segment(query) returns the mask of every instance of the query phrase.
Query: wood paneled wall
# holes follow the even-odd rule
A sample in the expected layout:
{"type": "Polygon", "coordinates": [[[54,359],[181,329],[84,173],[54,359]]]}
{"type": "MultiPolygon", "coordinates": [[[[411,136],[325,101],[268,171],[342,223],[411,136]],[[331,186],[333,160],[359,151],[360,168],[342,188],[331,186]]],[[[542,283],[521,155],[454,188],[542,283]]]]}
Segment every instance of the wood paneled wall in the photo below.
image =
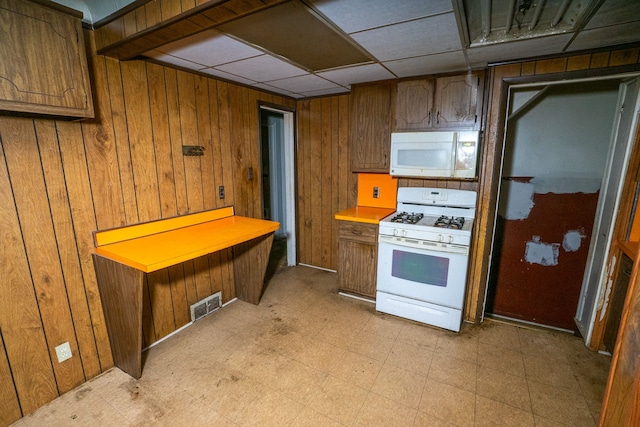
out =
{"type": "Polygon", "coordinates": [[[298,262],[333,270],[337,269],[337,224],[333,214],[356,205],[357,199],[357,174],[350,173],[349,146],[349,95],[342,95],[309,100],[299,101],[297,106],[298,118],[297,176],[298,246],[298,262]]]}
{"type": "Polygon", "coordinates": [[[640,63],[640,48],[627,49],[608,51],[502,65],[490,68],[490,80],[487,95],[489,97],[483,148],[483,156],[480,162],[480,183],[478,191],[479,202],[477,208],[473,240],[474,244],[470,259],[470,277],[465,309],[465,320],[478,322],[482,318],[494,225],[499,176],[500,177],[506,96],[508,89],[508,80],[516,78],[527,78],[543,81],[578,78],[583,78],[595,72],[602,74],[610,74],[626,71],[640,63]]]}
{"type": "MultiPolygon", "coordinates": [[[[113,362],[92,260],[94,231],[231,205],[242,215],[261,217],[260,180],[248,180],[246,170],[253,166],[256,176],[261,176],[259,156],[259,102],[295,108],[294,100],[141,61],[122,62],[101,56],[91,56],[90,61],[97,118],[81,122],[0,116],[0,230],[1,236],[0,263],[3,274],[0,297],[0,425],[5,425],[113,366],[113,362]],[[68,341],[74,357],[58,364],[54,347],[68,341]],[[204,145],[206,153],[201,157],[183,157],[182,145],[204,145]],[[219,185],[225,185],[226,197],[223,201],[217,197],[219,185]]],[[[230,251],[224,251],[151,274],[145,288],[144,335],[146,346],[189,322],[189,305],[223,288],[223,300],[232,298],[233,280],[230,251]]]]}

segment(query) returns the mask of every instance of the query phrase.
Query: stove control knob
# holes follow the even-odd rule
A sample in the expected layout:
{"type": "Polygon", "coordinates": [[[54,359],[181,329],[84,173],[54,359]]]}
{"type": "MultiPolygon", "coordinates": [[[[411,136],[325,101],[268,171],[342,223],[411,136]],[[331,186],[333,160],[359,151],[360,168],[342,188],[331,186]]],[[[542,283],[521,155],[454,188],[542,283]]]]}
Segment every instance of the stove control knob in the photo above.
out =
{"type": "Polygon", "coordinates": [[[452,237],[454,236],[449,235],[448,237],[449,243],[453,243],[454,238],[452,237]]]}
{"type": "Polygon", "coordinates": [[[444,240],[444,236],[441,234],[438,235],[438,240],[439,242],[443,242],[444,240]]]}
{"type": "Polygon", "coordinates": [[[402,236],[405,237],[407,236],[407,232],[406,230],[402,230],[402,236]]]}
{"type": "Polygon", "coordinates": [[[398,231],[397,229],[393,229],[393,235],[396,236],[398,235],[398,231]]]}

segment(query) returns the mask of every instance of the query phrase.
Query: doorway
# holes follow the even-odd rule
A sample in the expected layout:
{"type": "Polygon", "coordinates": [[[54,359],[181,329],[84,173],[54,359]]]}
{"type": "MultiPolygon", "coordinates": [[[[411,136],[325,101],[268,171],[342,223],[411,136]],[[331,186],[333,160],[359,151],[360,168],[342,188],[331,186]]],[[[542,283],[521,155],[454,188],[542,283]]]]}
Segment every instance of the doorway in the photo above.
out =
{"type": "Polygon", "coordinates": [[[617,108],[620,79],[612,79],[510,87],[509,93],[500,190],[487,293],[486,313],[494,315],[576,332],[575,316],[591,246],[595,216],[601,201],[601,189],[606,173],[617,108]]]}
{"type": "Polygon", "coordinates": [[[272,250],[272,258],[267,270],[267,278],[271,277],[275,269],[286,259],[286,266],[296,266],[295,203],[294,130],[293,112],[287,111],[265,106],[260,106],[260,147],[262,167],[261,192],[263,211],[263,218],[279,222],[281,227],[276,230],[272,250]]]}

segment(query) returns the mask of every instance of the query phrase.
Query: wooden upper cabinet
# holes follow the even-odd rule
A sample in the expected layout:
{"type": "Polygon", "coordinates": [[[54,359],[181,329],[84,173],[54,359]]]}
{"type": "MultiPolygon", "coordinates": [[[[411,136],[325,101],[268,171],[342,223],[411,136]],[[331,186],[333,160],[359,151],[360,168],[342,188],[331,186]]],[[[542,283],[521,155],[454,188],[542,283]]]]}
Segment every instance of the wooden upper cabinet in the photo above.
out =
{"type": "Polygon", "coordinates": [[[402,81],[398,82],[397,87],[396,103],[395,126],[395,130],[413,130],[426,129],[432,127],[432,115],[434,95],[434,79],[418,79],[420,80],[402,81]]]}
{"type": "Polygon", "coordinates": [[[438,128],[455,129],[480,129],[480,124],[482,109],[480,86],[480,78],[478,74],[472,73],[463,75],[438,78],[436,82],[435,101],[436,115],[434,127],[438,128]]]}
{"type": "Polygon", "coordinates": [[[0,45],[0,110],[72,117],[93,117],[93,107],[84,41],[80,17],[25,0],[0,0],[0,31],[2,38],[0,45]]]}
{"type": "Polygon", "coordinates": [[[391,133],[391,121],[393,108],[395,85],[392,81],[363,85],[353,85],[351,99],[351,172],[389,172],[390,139],[391,133]]]}
{"type": "Polygon", "coordinates": [[[483,100],[482,94],[484,73],[476,72],[468,74],[435,78],[425,78],[398,82],[395,115],[395,131],[410,131],[444,129],[469,130],[479,130],[481,125],[482,104],[483,100]]]}

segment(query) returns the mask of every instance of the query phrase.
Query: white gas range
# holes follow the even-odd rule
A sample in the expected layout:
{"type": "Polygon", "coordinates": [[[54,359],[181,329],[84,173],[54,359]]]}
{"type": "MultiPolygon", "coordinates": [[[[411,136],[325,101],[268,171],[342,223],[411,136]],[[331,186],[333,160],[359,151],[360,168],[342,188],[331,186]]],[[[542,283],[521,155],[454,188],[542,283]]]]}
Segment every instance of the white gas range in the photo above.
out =
{"type": "Polygon", "coordinates": [[[476,202],[476,193],[472,191],[430,188],[400,187],[397,196],[397,212],[380,221],[377,281],[376,310],[455,331],[460,329],[468,263],[468,256],[476,202]]]}

